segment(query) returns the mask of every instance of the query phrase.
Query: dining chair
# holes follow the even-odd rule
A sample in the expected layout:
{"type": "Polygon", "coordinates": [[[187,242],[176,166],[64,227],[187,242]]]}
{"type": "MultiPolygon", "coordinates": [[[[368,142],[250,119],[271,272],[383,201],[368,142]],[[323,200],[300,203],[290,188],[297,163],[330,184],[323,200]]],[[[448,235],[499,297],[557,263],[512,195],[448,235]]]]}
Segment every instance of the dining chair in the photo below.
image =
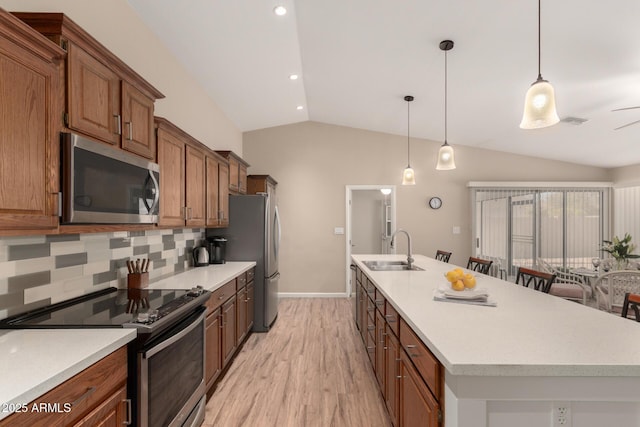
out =
{"type": "Polygon", "coordinates": [[[594,293],[594,289],[589,282],[584,276],[559,269],[539,257],[536,261],[537,268],[541,271],[556,275],[555,281],[552,284],[549,294],[587,305],[587,302],[592,299],[594,293]]]}
{"type": "Polygon", "coordinates": [[[441,250],[437,250],[435,258],[436,260],[448,263],[450,258],[452,254],[452,252],[443,251],[441,250]]]}
{"type": "Polygon", "coordinates": [[[490,268],[493,262],[494,261],[473,257],[469,257],[468,263],[466,268],[483,274],[488,274],[490,268]]]}
{"type": "Polygon", "coordinates": [[[622,309],[621,315],[624,319],[628,317],[628,309],[631,308],[634,312],[636,322],[640,322],[640,295],[631,293],[625,293],[625,297],[622,309]]]}
{"type": "Polygon", "coordinates": [[[534,270],[522,267],[519,267],[517,272],[516,283],[540,292],[549,293],[556,276],[555,274],[534,270]]]}
{"type": "Polygon", "coordinates": [[[640,295],[640,271],[636,270],[621,270],[617,271],[613,271],[603,274],[597,278],[595,284],[598,308],[613,313],[621,313],[623,307],[625,294],[630,293],[640,295]]]}

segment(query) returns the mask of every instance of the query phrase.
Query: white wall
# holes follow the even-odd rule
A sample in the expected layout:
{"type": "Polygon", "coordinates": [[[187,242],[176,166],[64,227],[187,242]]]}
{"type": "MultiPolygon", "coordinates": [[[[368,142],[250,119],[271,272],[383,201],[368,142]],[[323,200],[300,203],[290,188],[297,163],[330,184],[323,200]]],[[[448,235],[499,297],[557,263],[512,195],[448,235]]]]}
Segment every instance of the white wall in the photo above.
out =
{"type": "MultiPolygon", "coordinates": [[[[397,194],[396,226],[412,233],[414,252],[433,257],[437,248],[452,251],[451,263],[465,264],[471,250],[470,193],[466,185],[470,181],[609,181],[609,170],[455,145],[457,169],[452,171],[435,171],[437,149],[442,143],[412,138],[411,163],[416,172],[417,186],[401,187],[401,174],[406,165],[406,137],[312,122],[305,122],[244,133],[244,157],[251,165],[248,173],[272,175],[279,183],[278,192],[283,231],[280,290],[284,292],[335,293],[345,291],[345,236],[333,235],[334,226],[345,227],[345,185],[396,184],[397,194]],[[428,198],[437,195],[443,199],[443,207],[437,211],[427,207],[428,198]],[[461,227],[461,234],[452,234],[453,225],[461,227]]],[[[400,243],[398,253],[404,251],[404,244],[400,243]]]]}
{"type": "Polygon", "coordinates": [[[201,142],[213,149],[229,149],[242,156],[242,135],[238,128],[230,121],[212,99],[207,96],[204,91],[140,19],[135,11],[126,0],[93,1],[89,0],[0,0],[0,8],[11,11],[63,12],[160,91],[167,97],[156,102],[155,114],[166,118],[201,142]]]}

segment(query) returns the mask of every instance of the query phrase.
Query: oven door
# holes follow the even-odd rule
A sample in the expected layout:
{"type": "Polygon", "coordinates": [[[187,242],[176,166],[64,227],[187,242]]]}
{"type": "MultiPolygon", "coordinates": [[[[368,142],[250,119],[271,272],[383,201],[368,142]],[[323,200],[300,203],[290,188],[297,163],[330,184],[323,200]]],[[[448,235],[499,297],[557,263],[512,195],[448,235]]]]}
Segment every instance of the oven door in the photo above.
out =
{"type": "Polygon", "coordinates": [[[140,427],[171,426],[196,426],[201,424],[204,419],[205,391],[204,367],[205,359],[205,310],[202,306],[199,311],[188,317],[170,330],[147,344],[138,353],[138,419],[140,427]]]}

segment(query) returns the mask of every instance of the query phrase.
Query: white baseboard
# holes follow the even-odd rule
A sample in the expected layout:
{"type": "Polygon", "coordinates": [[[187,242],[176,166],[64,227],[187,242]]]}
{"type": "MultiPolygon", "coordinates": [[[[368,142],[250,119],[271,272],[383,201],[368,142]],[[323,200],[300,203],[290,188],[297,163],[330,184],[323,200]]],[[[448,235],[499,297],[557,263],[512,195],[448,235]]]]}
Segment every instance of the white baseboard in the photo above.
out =
{"type": "Polygon", "coordinates": [[[278,293],[279,298],[346,298],[348,294],[344,293],[299,293],[293,292],[295,293],[278,293]]]}

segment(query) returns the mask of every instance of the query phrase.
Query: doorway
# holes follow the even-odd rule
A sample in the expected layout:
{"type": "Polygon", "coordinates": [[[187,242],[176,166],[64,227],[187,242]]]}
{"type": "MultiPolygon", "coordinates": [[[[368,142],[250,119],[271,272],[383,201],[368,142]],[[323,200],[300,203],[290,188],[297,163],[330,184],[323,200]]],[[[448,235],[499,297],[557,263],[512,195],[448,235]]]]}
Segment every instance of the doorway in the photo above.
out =
{"type": "Polygon", "coordinates": [[[395,185],[346,185],[346,295],[351,296],[353,289],[350,266],[352,254],[381,254],[396,253],[390,246],[390,239],[396,224],[396,190],[395,185]]]}

